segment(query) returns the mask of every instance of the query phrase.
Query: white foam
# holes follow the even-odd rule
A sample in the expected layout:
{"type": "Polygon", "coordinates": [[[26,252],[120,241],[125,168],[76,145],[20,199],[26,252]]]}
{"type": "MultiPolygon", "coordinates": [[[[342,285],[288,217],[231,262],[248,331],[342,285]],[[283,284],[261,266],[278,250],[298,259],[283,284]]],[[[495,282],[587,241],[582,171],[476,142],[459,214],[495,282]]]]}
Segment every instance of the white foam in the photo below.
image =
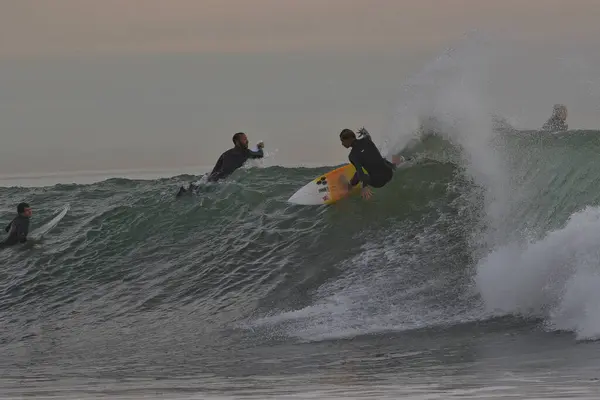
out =
{"type": "Polygon", "coordinates": [[[488,228],[485,236],[474,234],[474,240],[485,249],[495,244],[507,241],[513,231],[504,225],[510,212],[510,198],[515,192],[510,186],[509,170],[494,141],[495,135],[493,128],[494,103],[487,86],[490,77],[487,71],[497,62],[498,54],[488,49],[490,39],[484,35],[468,35],[461,47],[451,49],[435,60],[407,84],[404,93],[404,102],[393,120],[395,124],[388,137],[386,149],[388,153],[394,154],[409,146],[421,130],[416,130],[415,126],[423,127],[427,122],[434,124],[441,135],[460,149],[461,162],[467,173],[484,191],[487,221],[482,221],[488,228]]]}
{"type": "MultiPolygon", "coordinates": [[[[429,327],[447,323],[452,324],[480,319],[483,310],[475,306],[454,308],[455,301],[432,306],[432,294],[435,287],[444,292],[443,296],[453,296],[451,284],[447,285],[447,277],[434,274],[412,285],[405,285],[406,276],[414,274],[419,264],[419,257],[407,250],[418,245],[423,253],[433,253],[439,246],[436,240],[441,238],[434,233],[435,227],[421,236],[410,239],[398,236],[387,240],[385,244],[373,243],[365,247],[364,251],[343,262],[343,267],[347,272],[334,281],[327,282],[316,291],[313,303],[300,309],[279,313],[254,320],[250,325],[256,327],[266,327],[303,340],[312,341],[344,338],[373,333],[393,331],[402,331],[429,327]]],[[[448,257],[444,252],[438,252],[439,261],[448,257]]],[[[462,298],[465,293],[456,293],[456,298],[462,298]]]]}
{"type": "MultiPolygon", "coordinates": [[[[276,160],[275,156],[279,150],[276,148],[270,151],[265,147],[263,147],[263,152],[264,156],[260,159],[248,159],[246,163],[245,163],[243,167],[244,169],[253,168],[264,168],[270,166],[276,165],[276,160]]],[[[252,151],[258,151],[258,144],[251,148],[252,151]]],[[[256,143],[264,143],[260,141],[256,143]]]]}
{"type": "Polygon", "coordinates": [[[545,319],[549,328],[553,329],[574,331],[579,339],[600,338],[600,207],[589,207],[572,215],[565,227],[551,232],[539,241],[505,246],[494,251],[477,265],[476,282],[488,311],[504,314],[514,314],[545,319]]]}

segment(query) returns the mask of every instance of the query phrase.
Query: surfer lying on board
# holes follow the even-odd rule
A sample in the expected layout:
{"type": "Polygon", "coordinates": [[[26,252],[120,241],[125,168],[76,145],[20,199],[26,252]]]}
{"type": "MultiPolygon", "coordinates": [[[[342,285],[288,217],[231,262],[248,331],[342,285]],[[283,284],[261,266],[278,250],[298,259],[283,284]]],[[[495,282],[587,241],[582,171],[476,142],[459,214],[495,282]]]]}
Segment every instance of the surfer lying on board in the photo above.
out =
{"type": "Polygon", "coordinates": [[[2,242],[0,242],[0,248],[26,242],[29,231],[29,225],[32,214],[32,208],[26,203],[20,203],[17,207],[17,211],[18,215],[6,226],[5,231],[10,235],[2,242]]]}
{"type": "Polygon", "coordinates": [[[386,185],[392,178],[397,165],[402,161],[401,157],[393,157],[393,163],[383,158],[364,127],[359,130],[360,138],[357,138],[355,133],[349,129],[342,130],[340,134],[340,140],[345,148],[352,148],[349,155],[349,161],[356,167],[356,172],[351,180],[347,182],[349,191],[360,182],[362,182],[362,190],[361,194],[363,198],[368,199],[372,196],[372,192],[369,186],[380,188],[386,185]],[[368,172],[364,173],[363,168],[368,172]]]}
{"type": "MultiPolygon", "coordinates": [[[[219,158],[211,173],[208,175],[207,182],[215,182],[230,175],[236,170],[244,165],[244,164],[249,158],[254,159],[263,158],[264,154],[263,151],[264,143],[260,141],[257,145],[257,151],[253,151],[248,148],[248,139],[245,133],[239,132],[232,137],[234,147],[224,152],[219,158]]],[[[187,189],[182,186],[177,194],[177,198],[187,192],[197,189],[197,186],[191,183],[187,189]]]]}

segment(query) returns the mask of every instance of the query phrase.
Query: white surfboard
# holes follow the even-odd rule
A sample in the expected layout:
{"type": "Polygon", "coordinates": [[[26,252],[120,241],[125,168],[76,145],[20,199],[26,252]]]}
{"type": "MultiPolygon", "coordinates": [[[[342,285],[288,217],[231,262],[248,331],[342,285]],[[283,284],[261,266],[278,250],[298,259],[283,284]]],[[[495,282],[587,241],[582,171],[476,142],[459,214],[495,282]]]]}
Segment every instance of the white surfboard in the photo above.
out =
{"type": "Polygon", "coordinates": [[[295,192],[288,200],[288,202],[300,205],[316,205],[331,204],[336,202],[350,194],[347,188],[347,184],[343,185],[343,179],[347,183],[351,178],[356,170],[352,164],[346,164],[319,176],[306,184],[295,192]]]}
{"type": "MultiPolygon", "coordinates": [[[[295,192],[288,200],[289,203],[301,205],[327,205],[335,203],[340,200],[357,193],[360,192],[360,185],[355,186],[352,190],[348,191],[347,182],[351,180],[356,170],[352,164],[346,164],[320,175],[306,184],[295,192]]],[[[398,162],[397,169],[405,168],[411,165],[411,162],[402,157],[398,162]]]]}
{"type": "Polygon", "coordinates": [[[27,236],[34,240],[40,240],[44,236],[60,222],[70,209],[70,205],[68,204],[63,207],[62,211],[58,214],[51,220],[42,226],[36,229],[27,236]]]}

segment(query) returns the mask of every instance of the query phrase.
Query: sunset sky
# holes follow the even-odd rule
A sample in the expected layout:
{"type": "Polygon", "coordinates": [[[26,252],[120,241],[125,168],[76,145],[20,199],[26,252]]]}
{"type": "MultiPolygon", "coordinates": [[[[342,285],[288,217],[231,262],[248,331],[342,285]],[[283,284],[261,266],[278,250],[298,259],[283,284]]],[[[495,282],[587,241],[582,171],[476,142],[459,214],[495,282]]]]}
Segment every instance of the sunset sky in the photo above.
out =
{"type": "MultiPolygon", "coordinates": [[[[534,78],[556,83],[555,89],[547,88],[518,106],[506,100],[508,112],[517,112],[530,129],[540,127],[555,101],[568,103],[570,125],[577,129],[597,124],[598,106],[590,104],[600,96],[589,54],[600,54],[597,42],[600,37],[600,1],[590,0],[363,0],[161,0],[52,0],[2,0],[0,18],[0,174],[45,171],[213,165],[220,153],[230,147],[232,134],[245,130],[251,140],[264,139],[268,148],[279,150],[273,160],[278,164],[343,162],[347,153],[336,138],[341,128],[367,126],[376,139],[388,133],[390,120],[403,96],[402,85],[450,46],[460,42],[466,32],[477,28],[546,54],[546,61],[560,56],[558,48],[570,62],[569,73],[555,66],[556,76],[527,72],[534,78]],[[564,93],[564,98],[553,98],[555,93],[564,93]],[[522,111],[531,104],[531,113],[522,111]]],[[[520,94],[518,82],[527,82],[531,77],[515,75],[513,93],[498,83],[505,97],[525,98],[531,90],[520,94]]]]}

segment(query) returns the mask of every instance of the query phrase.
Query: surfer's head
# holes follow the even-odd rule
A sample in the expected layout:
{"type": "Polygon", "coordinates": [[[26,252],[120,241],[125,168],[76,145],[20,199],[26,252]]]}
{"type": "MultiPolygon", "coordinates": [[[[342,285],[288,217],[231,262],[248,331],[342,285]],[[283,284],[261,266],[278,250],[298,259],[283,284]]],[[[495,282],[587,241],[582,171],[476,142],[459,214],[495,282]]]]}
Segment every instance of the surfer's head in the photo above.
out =
{"type": "Polygon", "coordinates": [[[559,104],[555,104],[553,109],[553,113],[554,117],[562,121],[566,121],[567,117],[567,109],[565,105],[559,104]]]}
{"type": "Polygon", "coordinates": [[[234,134],[232,139],[235,146],[238,147],[244,148],[248,148],[248,140],[246,134],[242,132],[237,132],[239,133],[234,134]]]}
{"type": "Polygon", "coordinates": [[[17,209],[18,214],[23,216],[30,217],[32,214],[32,210],[28,203],[23,202],[18,204],[17,209]]]}
{"type": "Polygon", "coordinates": [[[351,147],[352,143],[356,140],[356,136],[354,132],[352,130],[348,129],[343,129],[340,134],[340,139],[344,147],[347,148],[351,147]]]}

